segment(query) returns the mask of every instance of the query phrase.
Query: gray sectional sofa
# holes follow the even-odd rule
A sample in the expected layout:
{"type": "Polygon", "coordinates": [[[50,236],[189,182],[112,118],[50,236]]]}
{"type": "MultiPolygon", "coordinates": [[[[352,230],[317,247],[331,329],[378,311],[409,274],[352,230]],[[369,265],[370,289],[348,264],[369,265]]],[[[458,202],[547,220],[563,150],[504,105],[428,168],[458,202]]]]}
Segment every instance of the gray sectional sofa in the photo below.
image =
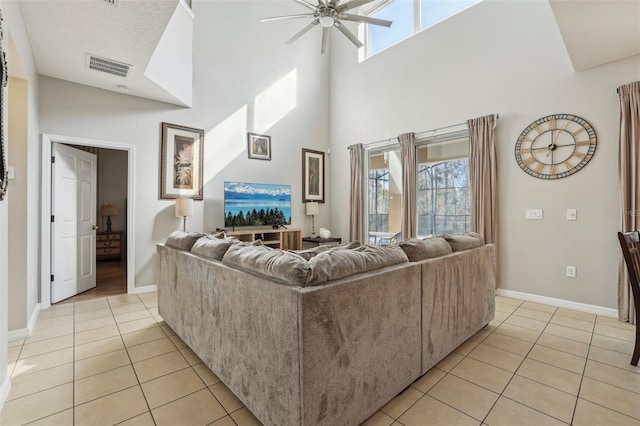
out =
{"type": "Polygon", "coordinates": [[[159,313],[167,323],[264,425],[358,425],[494,318],[495,250],[494,245],[468,244],[468,236],[454,237],[449,243],[443,239],[415,240],[387,247],[350,245],[293,253],[241,242],[219,235],[186,234],[177,232],[157,248],[160,259],[158,290],[159,313]],[[459,251],[452,251],[461,240],[459,251]]]}

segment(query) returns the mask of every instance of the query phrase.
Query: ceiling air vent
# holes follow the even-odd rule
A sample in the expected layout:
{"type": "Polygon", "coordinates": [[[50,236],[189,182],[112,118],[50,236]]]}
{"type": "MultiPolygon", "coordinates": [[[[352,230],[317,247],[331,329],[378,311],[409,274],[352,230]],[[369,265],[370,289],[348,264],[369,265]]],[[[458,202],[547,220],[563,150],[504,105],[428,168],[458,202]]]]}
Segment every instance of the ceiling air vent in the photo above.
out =
{"type": "Polygon", "coordinates": [[[109,59],[96,56],[91,54],[87,54],[89,68],[95,70],[122,77],[127,77],[129,71],[131,67],[131,65],[119,62],[109,59]]]}

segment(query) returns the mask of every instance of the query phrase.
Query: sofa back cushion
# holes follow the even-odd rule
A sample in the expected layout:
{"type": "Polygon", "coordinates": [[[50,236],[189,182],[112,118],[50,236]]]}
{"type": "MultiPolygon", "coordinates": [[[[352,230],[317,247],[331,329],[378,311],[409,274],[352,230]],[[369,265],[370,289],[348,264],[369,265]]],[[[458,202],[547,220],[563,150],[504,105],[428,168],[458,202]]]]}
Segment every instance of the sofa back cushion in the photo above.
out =
{"type": "Polygon", "coordinates": [[[328,250],[320,253],[310,259],[308,263],[311,269],[311,273],[309,281],[309,285],[317,285],[328,281],[335,280],[356,274],[381,268],[401,263],[408,262],[408,258],[402,249],[397,245],[383,246],[364,245],[350,250],[328,250]]]}
{"type": "Polygon", "coordinates": [[[193,245],[191,249],[192,253],[215,260],[220,261],[222,260],[224,255],[231,245],[238,242],[230,238],[219,238],[215,237],[213,238],[206,236],[197,240],[193,245]]]}
{"type": "Polygon", "coordinates": [[[483,237],[479,234],[474,232],[469,232],[459,235],[449,235],[447,234],[443,236],[445,240],[449,243],[453,252],[472,249],[484,245],[484,241],[483,237]]]}
{"type": "Polygon", "coordinates": [[[309,260],[313,257],[322,252],[334,250],[340,250],[358,248],[361,244],[357,241],[352,242],[338,245],[319,245],[315,247],[309,249],[292,251],[292,252],[302,257],[306,260],[309,260]]]}
{"type": "Polygon", "coordinates": [[[299,286],[305,286],[308,281],[310,273],[310,269],[306,260],[296,254],[262,245],[244,244],[240,243],[231,245],[223,256],[222,261],[230,266],[283,280],[292,285],[299,286]]]}
{"type": "Polygon", "coordinates": [[[197,240],[203,236],[204,234],[193,232],[173,231],[167,238],[165,245],[181,250],[189,251],[197,240]]]}
{"type": "Polygon", "coordinates": [[[446,255],[451,253],[452,249],[448,242],[444,238],[438,237],[432,237],[423,239],[412,238],[399,242],[399,245],[405,253],[410,261],[418,261],[422,260],[446,255]]]}

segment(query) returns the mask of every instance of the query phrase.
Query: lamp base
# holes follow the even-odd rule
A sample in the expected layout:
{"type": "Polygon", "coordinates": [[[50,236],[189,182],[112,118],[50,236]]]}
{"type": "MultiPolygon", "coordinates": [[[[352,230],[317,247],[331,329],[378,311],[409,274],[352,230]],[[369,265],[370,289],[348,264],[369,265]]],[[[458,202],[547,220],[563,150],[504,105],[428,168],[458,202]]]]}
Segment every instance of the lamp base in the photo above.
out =
{"type": "Polygon", "coordinates": [[[107,216],[107,225],[106,232],[112,232],[112,224],[111,217],[109,216],[107,216]]]}

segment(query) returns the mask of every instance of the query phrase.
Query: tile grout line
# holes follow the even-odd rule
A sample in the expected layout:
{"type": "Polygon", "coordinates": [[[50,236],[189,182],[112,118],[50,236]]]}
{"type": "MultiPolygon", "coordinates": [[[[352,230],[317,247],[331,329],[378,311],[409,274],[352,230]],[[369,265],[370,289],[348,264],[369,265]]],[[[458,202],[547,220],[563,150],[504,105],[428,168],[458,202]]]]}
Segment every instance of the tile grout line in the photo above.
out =
{"type": "MultiPolygon", "coordinates": [[[[500,393],[498,397],[481,421],[483,424],[486,422],[487,418],[496,405],[498,400],[502,397],[509,399],[519,404],[539,412],[555,419],[557,417],[552,416],[537,409],[524,404],[518,401],[514,400],[503,394],[511,383],[524,362],[527,360],[529,355],[535,346],[553,317],[558,308],[557,306],[554,311],[551,315],[545,326],[538,337],[529,350],[513,373],[511,377],[500,393]]],[[[524,302],[513,311],[514,312],[525,304],[524,302]]],[[[515,313],[511,313],[503,322],[503,323],[512,315],[515,313]]],[[[556,419],[560,421],[560,419],[556,419]]],[[[577,403],[577,397],[576,400],[577,403]]]]}
{"type": "MultiPolygon", "coordinates": [[[[107,302],[112,313],[112,316],[116,325],[117,331],[118,329],[118,334],[121,340],[125,350],[128,358],[130,362],[131,369],[132,369],[136,379],[137,385],[132,386],[131,388],[137,386],[139,387],[148,410],[150,416],[155,426],[157,423],[149,405],[149,403],[142,387],[142,383],[140,382],[140,378],[134,366],[134,363],[132,359],[127,346],[122,335],[119,325],[115,318],[115,314],[113,314],[113,308],[107,296],[107,302]]],[[[145,413],[142,413],[130,418],[133,418],[145,413]]],[[[143,306],[148,310],[144,304],[143,302],[143,306]]],[[[139,296],[135,296],[140,300],[139,296]]],[[[126,419],[122,421],[130,420],[126,419]]]]}

